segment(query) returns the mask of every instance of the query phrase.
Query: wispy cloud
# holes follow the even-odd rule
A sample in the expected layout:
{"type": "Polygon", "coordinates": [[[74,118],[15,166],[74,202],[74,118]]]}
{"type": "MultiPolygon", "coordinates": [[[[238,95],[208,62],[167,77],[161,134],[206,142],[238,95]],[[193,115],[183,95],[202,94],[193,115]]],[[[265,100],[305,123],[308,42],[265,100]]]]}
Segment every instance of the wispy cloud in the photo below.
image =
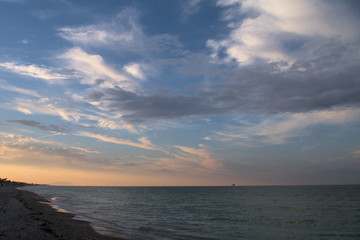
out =
{"type": "Polygon", "coordinates": [[[66,121],[89,127],[95,127],[104,129],[121,130],[125,130],[131,133],[139,133],[135,125],[122,120],[120,115],[98,109],[97,107],[81,106],[81,102],[75,102],[66,100],[59,98],[51,98],[29,99],[18,98],[12,102],[7,103],[2,107],[9,109],[18,111],[28,115],[33,115],[38,114],[45,115],[56,116],[66,121]]]}
{"type": "Polygon", "coordinates": [[[37,10],[32,12],[32,15],[40,19],[41,20],[48,20],[60,14],[60,13],[62,13],[57,10],[51,9],[48,9],[44,10],[37,10]]]}
{"type": "Polygon", "coordinates": [[[44,131],[48,131],[58,133],[70,133],[71,131],[71,130],[68,126],[64,125],[56,125],[52,124],[48,125],[45,125],[39,122],[32,120],[7,120],[7,122],[21,124],[25,126],[35,127],[36,128],[44,131]]]}
{"type": "Polygon", "coordinates": [[[107,129],[118,130],[125,130],[131,133],[138,133],[138,131],[134,125],[121,120],[121,116],[113,115],[109,113],[98,112],[94,112],[86,113],[81,115],[83,122],[87,122],[86,123],[85,125],[89,125],[89,126],[107,129]]]}
{"type": "Polygon", "coordinates": [[[71,49],[70,49],[60,56],[58,57],[65,60],[68,68],[76,71],[76,77],[80,79],[81,83],[85,84],[96,85],[107,87],[111,87],[118,86],[133,92],[135,83],[127,77],[106,64],[103,59],[100,55],[93,55],[85,52],[80,48],[76,47],[71,49]]]}
{"type": "Polygon", "coordinates": [[[0,132],[0,143],[2,143],[8,146],[26,146],[30,148],[30,147],[35,145],[42,146],[64,147],[64,144],[53,141],[45,140],[41,138],[36,138],[29,136],[27,136],[20,134],[5,132],[0,132]]]}
{"type": "Polygon", "coordinates": [[[149,167],[155,171],[166,173],[177,173],[193,175],[204,174],[218,174],[226,172],[226,170],[221,162],[221,160],[214,157],[210,150],[203,147],[199,148],[195,148],[184,146],[174,146],[171,152],[169,151],[163,151],[171,157],[152,158],[141,156],[152,161],[149,167]]]}
{"type": "Polygon", "coordinates": [[[145,77],[145,76],[141,68],[141,65],[137,63],[132,63],[128,64],[124,66],[124,70],[133,76],[140,79],[144,79],[145,77]]]}
{"type": "Polygon", "coordinates": [[[2,161],[6,161],[14,165],[18,165],[45,166],[57,166],[68,167],[89,168],[93,167],[94,163],[91,159],[86,157],[82,154],[72,149],[66,148],[48,146],[35,143],[28,142],[18,143],[13,143],[6,141],[0,141],[0,158],[2,161]]]}
{"type": "Polygon", "coordinates": [[[113,143],[115,144],[124,145],[150,150],[157,150],[157,147],[150,142],[146,137],[139,138],[138,141],[139,142],[134,142],[127,140],[111,137],[104,135],[91,133],[89,132],[77,132],[79,133],[75,133],[74,135],[92,138],[105,142],[113,143]]]}
{"type": "Polygon", "coordinates": [[[25,89],[16,87],[8,84],[6,81],[2,80],[0,80],[0,88],[6,90],[23,94],[28,95],[34,97],[40,98],[41,96],[34,90],[25,89]]]}
{"type": "Polygon", "coordinates": [[[271,144],[282,144],[287,143],[291,138],[307,135],[306,130],[312,126],[321,125],[336,125],[340,126],[346,124],[353,123],[360,119],[360,108],[350,108],[350,109],[318,111],[310,112],[306,113],[284,114],[269,116],[257,124],[251,124],[250,126],[240,127],[232,127],[230,132],[217,132],[217,137],[216,139],[224,141],[238,141],[246,143],[255,143],[259,141],[262,143],[271,144]]]}
{"type": "Polygon", "coordinates": [[[100,151],[87,148],[75,147],[69,147],[72,149],[88,153],[95,153],[99,154],[100,152],[100,151]]]}
{"type": "Polygon", "coordinates": [[[175,155],[180,159],[197,163],[201,166],[207,169],[212,170],[219,170],[224,169],[220,161],[219,163],[219,159],[215,159],[212,155],[210,151],[204,148],[194,148],[183,146],[174,146],[177,148],[181,150],[181,151],[179,155],[175,155]]]}
{"type": "Polygon", "coordinates": [[[69,76],[67,76],[54,72],[54,70],[50,68],[42,67],[32,64],[28,65],[18,64],[14,62],[2,62],[4,63],[0,63],[0,67],[2,67],[12,72],[23,75],[41,79],[44,80],[49,83],[62,83],[62,80],[66,79],[69,76]]]}
{"type": "Polygon", "coordinates": [[[16,3],[24,3],[27,1],[23,0],[0,0],[0,2],[16,3]]]}
{"type": "Polygon", "coordinates": [[[21,135],[5,132],[0,132],[0,137],[1,135],[4,139],[8,139],[9,141],[9,143],[21,144],[28,143],[41,143],[42,141],[38,139],[27,136],[21,135]]]}
{"type": "Polygon", "coordinates": [[[351,154],[353,157],[354,158],[358,160],[360,160],[360,146],[351,150],[351,154]]]}
{"type": "Polygon", "coordinates": [[[108,48],[121,55],[125,53],[132,53],[142,55],[144,59],[148,59],[150,54],[152,60],[158,58],[156,54],[179,55],[184,54],[183,46],[180,42],[177,36],[165,33],[162,34],[148,35],[144,32],[142,25],[139,21],[139,12],[134,8],[129,7],[123,10],[110,20],[96,24],[73,27],[63,27],[58,29],[59,35],[72,43],[76,46],[85,47],[108,48]]]}
{"type": "Polygon", "coordinates": [[[93,154],[101,154],[99,151],[87,148],[77,147],[67,147],[66,145],[34,138],[27,136],[3,132],[0,132],[0,159],[3,163],[6,162],[13,165],[52,167],[60,167],[66,169],[98,170],[109,171],[118,171],[124,168],[127,163],[123,163],[121,158],[114,159],[98,156],[94,157],[93,154]]]}
{"type": "Polygon", "coordinates": [[[93,25],[86,26],[77,28],[64,27],[59,29],[60,33],[59,35],[68,40],[72,41],[76,43],[96,45],[99,44],[108,44],[112,42],[123,41],[127,42],[131,42],[134,38],[133,34],[131,32],[119,33],[110,33],[107,31],[99,28],[99,26],[93,25]]]}
{"type": "Polygon", "coordinates": [[[183,1],[182,15],[182,19],[183,21],[187,21],[191,16],[198,12],[201,8],[201,6],[200,5],[202,0],[186,0],[188,1],[183,1]]]}
{"type": "Polygon", "coordinates": [[[282,115],[282,119],[277,118],[269,120],[264,121],[259,125],[251,129],[256,131],[256,136],[261,136],[265,137],[265,141],[271,143],[282,143],[289,138],[298,136],[303,134],[303,130],[311,126],[320,124],[331,125],[340,125],[347,124],[352,122],[356,122],[360,117],[360,108],[355,109],[335,110],[322,111],[306,113],[299,113],[285,116],[285,119],[282,115]]]}
{"type": "Polygon", "coordinates": [[[92,25],[83,26],[77,27],[64,27],[58,29],[59,35],[65,39],[70,41],[76,44],[86,45],[101,46],[112,46],[121,42],[127,47],[134,46],[134,42],[139,42],[143,34],[141,28],[137,21],[137,11],[133,8],[128,8],[117,14],[117,16],[113,20],[109,22],[92,25]]]}
{"type": "Polygon", "coordinates": [[[18,99],[12,104],[11,108],[14,108],[26,114],[39,114],[59,116],[64,120],[77,122],[80,118],[80,114],[69,107],[67,108],[58,105],[65,103],[59,100],[46,98],[42,98],[37,100],[25,99],[18,99]]]}
{"type": "Polygon", "coordinates": [[[32,113],[29,109],[22,107],[19,106],[15,108],[16,110],[23,113],[27,115],[31,115],[32,113]]]}

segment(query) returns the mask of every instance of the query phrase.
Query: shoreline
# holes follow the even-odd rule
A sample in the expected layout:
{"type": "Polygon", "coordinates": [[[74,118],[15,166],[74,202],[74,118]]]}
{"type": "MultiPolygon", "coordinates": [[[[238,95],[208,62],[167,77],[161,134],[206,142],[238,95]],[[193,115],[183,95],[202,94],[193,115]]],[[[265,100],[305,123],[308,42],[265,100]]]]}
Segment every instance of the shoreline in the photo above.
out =
{"type": "Polygon", "coordinates": [[[48,200],[32,192],[22,190],[9,186],[0,186],[0,212],[1,216],[0,221],[0,239],[34,239],[34,237],[39,240],[113,240],[125,240],[125,239],[103,235],[100,234],[93,229],[89,222],[73,219],[74,215],[70,213],[59,212],[48,204],[51,204],[48,200]]]}

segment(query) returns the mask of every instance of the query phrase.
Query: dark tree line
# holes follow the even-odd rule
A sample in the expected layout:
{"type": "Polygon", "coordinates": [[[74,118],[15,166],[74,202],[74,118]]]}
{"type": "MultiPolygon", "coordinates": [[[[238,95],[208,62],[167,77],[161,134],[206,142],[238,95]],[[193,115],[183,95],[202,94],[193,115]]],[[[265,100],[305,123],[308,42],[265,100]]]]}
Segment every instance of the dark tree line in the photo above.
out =
{"type": "Polygon", "coordinates": [[[19,187],[21,186],[32,185],[24,182],[18,182],[9,180],[6,178],[0,178],[0,186],[8,186],[19,187]]]}

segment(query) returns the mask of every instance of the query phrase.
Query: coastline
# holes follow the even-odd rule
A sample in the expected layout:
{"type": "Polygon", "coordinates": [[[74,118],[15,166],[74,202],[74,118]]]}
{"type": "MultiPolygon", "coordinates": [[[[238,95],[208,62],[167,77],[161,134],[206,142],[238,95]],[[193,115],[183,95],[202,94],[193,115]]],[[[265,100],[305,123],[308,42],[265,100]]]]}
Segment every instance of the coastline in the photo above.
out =
{"type": "Polygon", "coordinates": [[[0,186],[0,239],[34,239],[34,237],[39,240],[56,240],[54,239],[68,240],[126,240],[124,239],[102,235],[98,233],[92,228],[88,222],[73,219],[74,215],[69,213],[59,212],[57,211],[49,205],[49,201],[34,193],[9,186],[0,186]]]}

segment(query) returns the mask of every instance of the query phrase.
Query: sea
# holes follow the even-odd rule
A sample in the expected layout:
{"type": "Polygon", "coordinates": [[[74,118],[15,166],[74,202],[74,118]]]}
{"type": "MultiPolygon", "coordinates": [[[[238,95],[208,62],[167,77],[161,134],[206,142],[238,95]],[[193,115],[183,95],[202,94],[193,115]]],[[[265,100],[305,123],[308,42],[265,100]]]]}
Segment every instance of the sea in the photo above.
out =
{"type": "Polygon", "coordinates": [[[360,239],[360,185],[346,185],[344,186],[235,186],[213,187],[86,187],[64,186],[27,186],[22,189],[34,192],[46,198],[59,210],[73,213],[76,219],[89,221],[95,230],[102,234],[136,240],[232,240],[243,239],[276,240],[289,239],[293,240],[350,239],[360,239]]]}

